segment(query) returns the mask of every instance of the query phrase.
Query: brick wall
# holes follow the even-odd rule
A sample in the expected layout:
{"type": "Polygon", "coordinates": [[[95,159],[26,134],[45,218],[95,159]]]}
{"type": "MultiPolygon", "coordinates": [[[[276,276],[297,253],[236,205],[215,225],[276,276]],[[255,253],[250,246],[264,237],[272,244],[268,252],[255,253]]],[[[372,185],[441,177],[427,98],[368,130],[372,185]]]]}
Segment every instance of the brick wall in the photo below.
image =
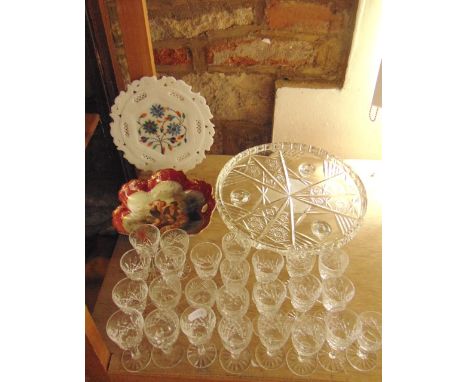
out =
{"type": "MultiPolygon", "coordinates": [[[[147,0],[148,11],[157,75],[170,75],[184,80],[205,97],[214,117],[216,133],[211,153],[233,154],[255,145],[270,141],[274,106],[275,86],[289,86],[339,88],[343,85],[352,38],[358,0],[147,0]]],[[[113,0],[107,0],[112,22],[114,38],[121,54],[119,59],[125,79],[126,66],[113,0]]]]}

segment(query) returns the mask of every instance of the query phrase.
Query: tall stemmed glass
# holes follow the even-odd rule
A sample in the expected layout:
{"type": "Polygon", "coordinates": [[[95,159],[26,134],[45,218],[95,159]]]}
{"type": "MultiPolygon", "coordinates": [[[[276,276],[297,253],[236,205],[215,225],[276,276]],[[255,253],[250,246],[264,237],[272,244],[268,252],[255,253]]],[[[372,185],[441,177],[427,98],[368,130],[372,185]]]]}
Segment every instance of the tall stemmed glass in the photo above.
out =
{"type": "Polygon", "coordinates": [[[232,374],[240,374],[249,367],[251,359],[251,353],[247,348],[251,340],[253,329],[252,322],[245,316],[239,319],[235,319],[224,317],[221,319],[218,325],[218,333],[223,343],[224,348],[220,353],[219,357],[222,368],[226,371],[232,374]]]}
{"type": "MultiPolygon", "coordinates": [[[[169,246],[175,246],[180,248],[186,255],[189,247],[189,234],[184,230],[177,228],[164,231],[161,235],[160,244],[161,250],[169,246]]],[[[191,269],[189,262],[185,262],[184,265],[183,270],[180,276],[181,280],[185,279],[190,273],[191,269]]]]}
{"type": "Polygon", "coordinates": [[[315,276],[310,274],[305,276],[295,277],[290,278],[288,284],[288,288],[293,308],[300,314],[304,313],[311,309],[319,298],[321,294],[321,289],[322,289],[320,280],[315,276]]]}
{"type": "Polygon", "coordinates": [[[142,370],[147,367],[151,360],[151,350],[147,343],[143,339],[144,318],[136,309],[128,309],[126,312],[119,310],[112,314],[107,321],[106,330],[108,335],[124,352],[122,353],[121,362],[124,369],[130,372],[137,372],[142,370]]]}
{"type": "Polygon", "coordinates": [[[216,294],[218,290],[218,287],[215,282],[211,279],[202,279],[199,277],[193,277],[185,286],[185,298],[190,306],[206,307],[211,308],[214,304],[216,300],[216,294]]]}
{"type": "Polygon", "coordinates": [[[215,345],[209,342],[216,324],[216,316],[213,310],[208,307],[189,307],[185,309],[180,318],[180,325],[182,330],[185,334],[191,344],[187,349],[187,358],[190,364],[196,368],[205,368],[210,366],[215,361],[217,353],[215,345]]]}
{"type": "MultiPolygon", "coordinates": [[[[272,316],[279,311],[285,299],[286,299],[287,291],[285,284],[277,279],[271,282],[255,282],[253,287],[252,298],[260,315],[272,316]]],[[[258,336],[258,316],[256,316],[253,321],[254,329],[254,333],[258,336]]]]}
{"type": "Polygon", "coordinates": [[[339,277],[326,279],[322,281],[322,303],[324,307],[328,311],[333,311],[344,310],[349,302],[352,300],[355,294],[355,289],[354,285],[350,279],[345,276],[339,277]]]}
{"type": "Polygon", "coordinates": [[[316,256],[313,252],[309,251],[301,250],[290,250],[286,252],[286,267],[289,277],[299,277],[307,275],[311,273],[315,264],[316,260],[316,256]]]}
{"type": "Polygon", "coordinates": [[[250,304],[250,296],[248,290],[244,287],[229,287],[224,285],[217,291],[216,302],[217,308],[221,315],[226,318],[239,319],[243,317],[246,313],[250,304]]]}
{"type": "Polygon", "coordinates": [[[128,278],[125,278],[117,282],[112,291],[112,300],[121,310],[125,311],[129,311],[129,309],[137,309],[142,315],[146,307],[147,301],[148,291],[148,287],[145,281],[139,279],[137,280],[132,280],[128,278]]]}
{"type": "Polygon", "coordinates": [[[170,276],[175,276],[180,278],[182,274],[184,268],[184,264],[186,260],[186,255],[184,251],[180,248],[176,246],[166,246],[160,250],[156,258],[155,259],[155,263],[162,275],[166,278],[170,276]]]}
{"type": "Polygon", "coordinates": [[[129,240],[133,248],[138,252],[149,256],[151,260],[149,269],[148,282],[151,282],[157,274],[157,270],[154,263],[154,258],[158,251],[161,236],[159,228],[154,225],[150,224],[141,224],[129,234],[129,240]]]}
{"type": "Polygon", "coordinates": [[[190,258],[195,268],[196,273],[200,278],[205,279],[213,278],[217,273],[218,269],[222,256],[222,252],[220,248],[215,244],[211,242],[203,242],[195,245],[192,249],[190,253],[190,258]]]}
{"type": "Polygon", "coordinates": [[[148,293],[151,300],[155,306],[162,310],[167,310],[174,309],[179,302],[182,294],[181,283],[179,279],[176,275],[169,276],[164,277],[160,276],[155,278],[150,284],[148,293]]]}
{"type": "Polygon", "coordinates": [[[279,312],[272,316],[261,315],[258,319],[258,331],[261,344],[258,344],[255,350],[255,357],[258,364],[265,369],[275,369],[280,367],[283,363],[285,356],[283,349],[282,349],[289,337],[292,325],[290,320],[284,312],[279,312]]]}
{"type": "Polygon", "coordinates": [[[361,330],[361,324],[356,313],[350,309],[346,309],[341,311],[329,312],[325,315],[326,337],[326,341],[327,341],[317,355],[318,361],[323,368],[330,372],[340,372],[344,370],[344,365],[346,360],[345,353],[346,348],[355,341],[361,330]]]}
{"type": "Polygon", "coordinates": [[[142,252],[138,252],[136,249],[132,249],[125,252],[122,256],[120,260],[120,266],[123,271],[127,277],[133,280],[139,280],[137,279],[146,280],[148,278],[151,261],[151,257],[147,254],[142,252]]]}
{"type": "Polygon", "coordinates": [[[186,254],[189,247],[189,236],[187,232],[181,229],[175,228],[177,229],[171,229],[166,231],[161,235],[160,244],[161,248],[165,248],[167,246],[177,246],[181,248],[186,254]]]}
{"type": "Polygon", "coordinates": [[[262,249],[255,252],[252,257],[252,262],[255,276],[257,281],[262,282],[272,281],[277,278],[284,265],[284,259],[283,255],[277,252],[265,249],[262,249]]]}
{"type": "Polygon", "coordinates": [[[288,367],[294,374],[301,376],[307,376],[312,374],[317,368],[317,362],[316,355],[323,345],[325,338],[325,324],[323,319],[306,314],[301,316],[293,323],[291,336],[293,347],[287,352],[286,360],[288,367]]]}
{"type": "Polygon", "coordinates": [[[342,249],[328,249],[326,250],[321,250],[319,253],[319,262],[318,266],[320,275],[322,279],[334,278],[342,276],[349,264],[349,257],[347,253],[342,249]]]}
{"type": "Polygon", "coordinates": [[[368,311],[360,314],[359,317],[362,327],[361,331],[357,338],[357,341],[350,346],[346,351],[346,356],[351,366],[360,371],[369,371],[375,368],[377,364],[377,351],[381,348],[382,338],[382,318],[381,314],[377,312],[368,311]]]}
{"type": "Polygon", "coordinates": [[[129,235],[129,239],[131,246],[139,252],[145,253],[149,255],[153,255],[158,250],[160,239],[160,233],[159,229],[155,225],[149,224],[141,224],[132,231],[129,235]]]}
{"type": "Polygon", "coordinates": [[[253,299],[258,310],[261,315],[272,316],[279,311],[280,308],[286,297],[286,288],[283,282],[277,279],[271,282],[255,282],[253,289],[253,299]]]}
{"type": "Polygon", "coordinates": [[[212,307],[216,301],[217,287],[216,283],[211,279],[203,279],[199,277],[194,277],[186,284],[185,289],[185,295],[186,299],[190,306],[197,307],[212,307]]]}
{"type": "Polygon", "coordinates": [[[163,310],[155,309],[146,316],[145,320],[144,331],[148,340],[154,347],[151,353],[151,358],[156,365],[161,368],[171,368],[176,366],[182,359],[184,355],[184,348],[181,346],[176,344],[179,334],[179,319],[176,313],[172,310],[163,310]]]}
{"type": "Polygon", "coordinates": [[[231,287],[244,287],[247,283],[249,277],[250,271],[250,266],[247,260],[235,260],[223,259],[220,264],[219,269],[224,286],[225,285],[231,287]]]}

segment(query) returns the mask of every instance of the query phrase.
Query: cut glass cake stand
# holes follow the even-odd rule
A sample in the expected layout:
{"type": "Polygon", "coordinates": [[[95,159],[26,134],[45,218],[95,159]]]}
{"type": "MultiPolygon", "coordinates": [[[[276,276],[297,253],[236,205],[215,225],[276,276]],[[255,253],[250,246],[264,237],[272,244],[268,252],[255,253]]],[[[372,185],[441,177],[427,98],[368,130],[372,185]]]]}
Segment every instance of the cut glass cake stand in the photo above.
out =
{"type": "Polygon", "coordinates": [[[217,180],[215,196],[219,213],[224,222],[230,230],[241,232],[249,237],[257,248],[270,248],[275,250],[337,248],[342,247],[354,237],[360,226],[366,210],[367,202],[365,189],[360,179],[348,165],[321,149],[306,144],[288,143],[271,143],[254,147],[241,152],[226,163],[217,180]]]}

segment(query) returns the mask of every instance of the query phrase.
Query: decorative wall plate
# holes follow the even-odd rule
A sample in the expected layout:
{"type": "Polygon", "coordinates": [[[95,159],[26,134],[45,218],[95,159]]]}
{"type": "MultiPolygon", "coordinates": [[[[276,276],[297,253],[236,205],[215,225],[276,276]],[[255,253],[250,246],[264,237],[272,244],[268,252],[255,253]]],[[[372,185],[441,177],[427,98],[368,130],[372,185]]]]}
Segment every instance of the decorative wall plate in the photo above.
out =
{"type": "Polygon", "coordinates": [[[172,77],[144,77],[129,84],[126,92],[121,92],[116,98],[110,114],[113,120],[111,124],[111,134],[115,144],[119,150],[123,151],[125,158],[139,169],[153,171],[165,168],[187,171],[193,168],[205,158],[205,151],[209,150],[213,143],[214,127],[210,120],[213,117],[205,99],[198,93],[192,92],[191,87],[181,80],[177,80],[172,77]]]}
{"type": "Polygon", "coordinates": [[[229,229],[242,232],[251,238],[257,248],[269,248],[278,250],[336,248],[343,246],[353,238],[361,224],[367,205],[367,201],[365,189],[360,179],[349,166],[321,149],[304,144],[290,143],[272,143],[254,147],[240,153],[226,163],[217,180],[215,196],[218,210],[222,219],[229,229]]]}
{"type": "Polygon", "coordinates": [[[212,195],[212,186],[204,181],[188,179],[183,172],[170,169],[165,169],[156,172],[150,178],[142,180],[134,179],[124,184],[121,188],[118,195],[121,204],[114,210],[112,222],[117,231],[122,234],[127,234],[140,224],[144,223],[156,225],[163,232],[172,228],[180,228],[192,235],[199,232],[208,225],[215,206],[215,202],[212,195]]]}

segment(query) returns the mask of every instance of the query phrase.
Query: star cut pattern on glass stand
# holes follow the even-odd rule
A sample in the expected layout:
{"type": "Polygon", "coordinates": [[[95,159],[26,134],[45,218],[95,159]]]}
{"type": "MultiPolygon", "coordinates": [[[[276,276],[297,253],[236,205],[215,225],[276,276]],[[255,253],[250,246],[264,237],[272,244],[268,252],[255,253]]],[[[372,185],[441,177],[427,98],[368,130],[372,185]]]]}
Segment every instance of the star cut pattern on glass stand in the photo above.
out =
{"type": "Polygon", "coordinates": [[[315,248],[335,245],[341,238],[351,234],[356,228],[363,213],[362,195],[349,173],[345,171],[344,164],[332,157],[313,161],[306,157],[303,164],[298,151],[269,151],[269,155],[250,155],[233,166],[222,182],[223,213],[229,225],[233,226],[248,234],[252,239],[261,244],[279,249],[302,248],[315,248]],[[223,192],[231,190],[228,196],[223,192]]]}

